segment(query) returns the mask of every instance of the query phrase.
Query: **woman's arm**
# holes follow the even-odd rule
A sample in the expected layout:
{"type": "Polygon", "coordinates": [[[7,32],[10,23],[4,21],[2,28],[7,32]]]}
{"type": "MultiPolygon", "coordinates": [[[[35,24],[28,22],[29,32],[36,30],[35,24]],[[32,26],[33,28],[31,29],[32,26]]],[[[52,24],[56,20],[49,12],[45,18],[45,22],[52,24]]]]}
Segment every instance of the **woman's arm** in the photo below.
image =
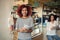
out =
{"type": "Polygon", "coordinates": [[[18,29],[17,32],[24,32],[24,30],[22,29],[18,29]]]}
{"type": "Polygon", "coordinates": [[[17,32],[25,32],[29,33],[32,32],[32,29],[27,29],[23,27],[23,28],[17,30],[17,32]]]}
{"type": "Polygon", "coordinates": [[[25,31],[27,31],[27,33],[30,33],[34,30],[30,29],[25,31]]]}
{"type": "Polygon", "coordinates": [[[28,33],[32,32],[32,29],[27,29],[24,27],[22,28],[21,28],[20,32],[27,32],[28,33]]]}
{"type": "Polygon", "coordinates": [[[16,24],[16,31],[19,32],[23,32],[23,29],[21,28],[19,28],[19,23],[20,25],[19,20],[21,19],[17,19],[16,24]]]}
{"type": "Polygon", "coordinates": [[[26,31],[29,33],[30,33],[34,30],[34,26],[33,19],[31,16],[30,21],[30,27],[32,27],[28,30],[26,31]]]}

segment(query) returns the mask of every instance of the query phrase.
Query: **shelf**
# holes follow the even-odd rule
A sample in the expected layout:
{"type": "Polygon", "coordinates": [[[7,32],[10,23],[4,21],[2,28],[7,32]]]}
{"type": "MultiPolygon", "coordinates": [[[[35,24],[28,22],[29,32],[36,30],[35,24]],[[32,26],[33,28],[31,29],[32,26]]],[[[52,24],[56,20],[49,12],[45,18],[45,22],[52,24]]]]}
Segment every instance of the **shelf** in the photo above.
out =
{"type": "Polygon", "coordinates": [[[40,33],[36,34],[33,36],[31,37],[34,38],[42,34],[43,33],[40,33]]]}

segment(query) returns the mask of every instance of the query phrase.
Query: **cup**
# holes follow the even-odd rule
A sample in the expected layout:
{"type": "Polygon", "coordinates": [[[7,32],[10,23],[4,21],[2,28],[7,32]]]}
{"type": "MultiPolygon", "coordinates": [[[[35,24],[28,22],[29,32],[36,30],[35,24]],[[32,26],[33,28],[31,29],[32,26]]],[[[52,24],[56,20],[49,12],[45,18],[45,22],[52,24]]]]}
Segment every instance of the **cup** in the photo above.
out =
{"type": "Polygon", "coordinates": [[[31,28],[27,25],[25,24],[24,24],[24,27],[27,29],[31,28]]]}

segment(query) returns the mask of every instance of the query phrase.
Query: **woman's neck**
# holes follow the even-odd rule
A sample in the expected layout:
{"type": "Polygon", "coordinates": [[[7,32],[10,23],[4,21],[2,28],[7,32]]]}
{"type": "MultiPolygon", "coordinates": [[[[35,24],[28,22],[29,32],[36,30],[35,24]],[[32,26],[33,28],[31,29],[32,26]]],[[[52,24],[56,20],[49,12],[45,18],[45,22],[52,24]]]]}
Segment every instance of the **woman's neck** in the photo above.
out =
{"type": "Polygon", "coordinates": [[[51,21],[51,23],[54,23],[54,21],[51,21]]]}
{"type": "Polygon", "coordinates": [[[24,19],[29,17],[25,16],[22,16],[23,19],[24,17],[24,19]]]}

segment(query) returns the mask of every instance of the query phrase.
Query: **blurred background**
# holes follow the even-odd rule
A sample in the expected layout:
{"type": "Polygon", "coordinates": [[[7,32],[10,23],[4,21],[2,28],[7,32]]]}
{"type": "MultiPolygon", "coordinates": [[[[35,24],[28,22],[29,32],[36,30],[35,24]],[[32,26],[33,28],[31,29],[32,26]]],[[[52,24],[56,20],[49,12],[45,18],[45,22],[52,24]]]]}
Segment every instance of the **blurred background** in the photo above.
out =
{"type": "MultiPolygon", "coordinates": [[[[34,29],[32,33],[31,32],[32,38],[34,40],[47,40],[46,36],[45,35],[45,26],[46,28],[45,24],[46,26],[45,22],[47,22],[48,16],[52,13],[56,15],[57,19],[56,20],[60,23],[60,0],[0,0],[0,40],[17,40],[17,36],[18,34],[15,30],[15,25],[17,18],[18,18],[20,17],[16,14],[18,13],[16,12],[18,7],[23,4],[30,6],[33,8],[32,11],[32,15],[31,15],[34,21],[34,25],[35,23],[34,28],[34,29]],[[12,29],[12,31],[9,30],[12,29]],[[11,27],[11,25],[12,25],[12,26],[11,27]]],[[[57,33],[60,37],[59,33],[60,34],[59,30],[60,31],[59,29],[57,33]]],[[[60,24],[59,24],[59,25],[60,25],[60,24]]]]}

